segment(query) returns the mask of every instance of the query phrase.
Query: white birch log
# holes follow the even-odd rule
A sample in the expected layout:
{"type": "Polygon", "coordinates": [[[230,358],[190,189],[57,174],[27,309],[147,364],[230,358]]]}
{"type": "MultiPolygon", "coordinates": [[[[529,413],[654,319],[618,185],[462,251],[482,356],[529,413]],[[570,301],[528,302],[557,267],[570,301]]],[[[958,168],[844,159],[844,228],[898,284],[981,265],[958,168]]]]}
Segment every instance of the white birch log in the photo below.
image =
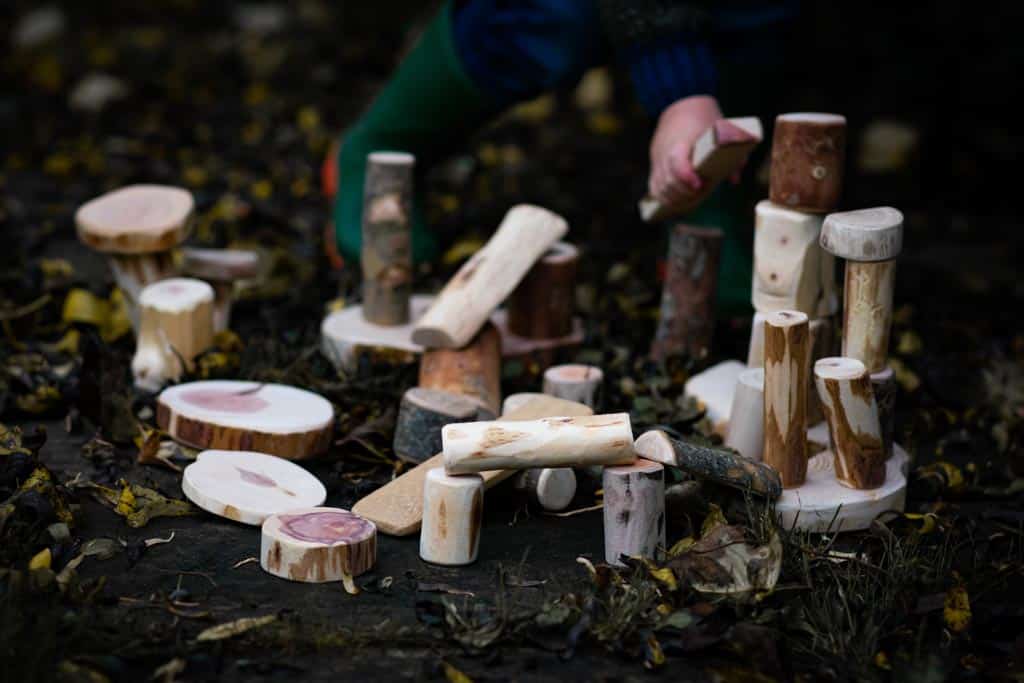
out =
{"type": "Polygon", "coordinates": [[[511,293],[538,259],[556,242],[565,236],[568,226],[563,218],[543,208],[529,205],[518,205],[508,212],[499,228],[486,245],[465,263],[440,293],[434,304],[415,326],[412,337],[415,343],[432,348],[457,348],[465,345],[480,329],[500,303],[511,293]]]}
{"type": "Polygon", "coordinates": [[[348,582],[372,568],[376,561],[377,550],[376,529],[373,523],[347,510],[328,507],[300,507],[268,517],[262,524],[260,565],[267,573],[289,580],[308,583],[339,581],[348,582]]]}
{"type": "Polygon", "coordinates": [[[741,373],[738,378],[733,399],[725,445],[734,449],[749,459],[761,461],[763,457],[764,439],[764,368],[751,368],[741,373]]]}
{"type": "Polygon", "coordinates": [[[608,564],[622,566],[621,556],[648,558],[653,558],[657,550],[665,547],[665,519],[664,466],[659,463],[640,459],[633,465],[605,467],[603,474],[603,500],[605,559],[608,564]]]}
{"type": "Polygon", "coordinates": [[[513,485],[516,490],[527,497],[531,503],[547,511],[555,512],[563,510],[568,507],[576,493],[577,485],[576,476],[572,468],[532,468],[518,473],[513,479],[513,485]]]}
{"type": "Polygon", "coordinates": [[[479,404],[470,397],[441,390],[413,387],[406,391],[402,398],[396,423],[393,447],[395,454],[404,461],[419,463],[429,459],[441,450],[441,429],[446,424],[471,421],[477,418],[480,408],[479,404]]]}
{"type": "Polygon", "coordinates": [[[474,474],[456,476],[447,474],[439,467],[427,472],[423,490],[423,518],[420,536],[419,555],[424,560],[437,565],[456,566],[470,564],[477,559],[483,515],[484,481],[480,475],[474,474]]]}
{"type": "Polygon", "coordinates": [[[592,408],[596,408],[600,397],[600,391],[603,381],[603,371],[595,366],[579,364],[565,364],[551,367],[544,372],[543,381],[543,392],[549,395],[581,403],[592,408]]]}
{"type": "Polygon", "coordinates": [[[183,248],[182,253],[182,271],[185,275],[206,281],[213,287],[215,295],[214,304],[214,331],[218,332],[228,329],[230,325],[230,315],[235,282],[255,277],[259,271],[259,255],[255,252],[243,250],[225,249],[183,248]]]}
{"type": "Polygon", "coordinates": [[[768,316],[765,325],[764,405],[765,414],[764,421],[765,442],[762,461],[778,470],[784,488],[799,487],[805,480],[808,457],[807,442],[807,394],[810,371],[809,364],[809,328],[807,315],[798,311],[779,311],[768,316]]]}
{"type": "Polygon", "coordinates": [[[213,318],[214,290],[204,281],[187,278],[170,278],[148,285],[140,294],[138,301],[141,318],[136,351],[132,361],[132,370],[136,387],[155,393],[168,382],[178,380],[184,372],[192,369],[194,358],[213,344],[214,328],[213,318]]]}
{"type": "Polygon", "coordinates": [[[794,211],[765,200],[758,203],[755,210],[754,269],[752,292],[752,304],[757,311],[767,313],[782,310],[797,310],[815,317],[822,297],[822,279],[821,248],[818,243],[822,224],[821,216],[794,211]]]}
{"type": "Polygon", "coordinates": [[[869,374],[864,364],[854,358],[832,357],[818,360],[814,366],[815,381],[835,450],[835,472],[840,483],[855,489],[876,489],[884,483],[886,472],[886,457],[883,446],[878,414],[869,374]]]}

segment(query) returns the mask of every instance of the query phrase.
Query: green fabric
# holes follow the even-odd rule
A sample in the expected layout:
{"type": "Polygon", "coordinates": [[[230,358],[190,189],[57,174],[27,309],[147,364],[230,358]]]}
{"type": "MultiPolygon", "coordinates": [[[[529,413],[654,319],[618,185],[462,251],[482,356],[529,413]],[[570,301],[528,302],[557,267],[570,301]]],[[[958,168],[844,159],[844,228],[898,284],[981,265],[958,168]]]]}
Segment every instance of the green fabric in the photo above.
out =
{"type": "MultiPolygon", "coordinates": [[[[361,245],[361,220],[366,157],[372,151],[397,150],[413,153],[417,158],[417,168],[422,171],[450,150],[459,137],[463,137],[496,112],[497,108],[470,80],[459,61],[452,38],[451,5],[448,1],[429,25],[416,45],[366,112],[346,134],[338,152],[338,188],[333,211],[336,238],[339,250],[347,259],[359,259],[361,245]]],[[[414,196],[412,245],[414,260],[420,262],[432,259],[437,253],[436,239],[424,223],[420,200],[414,196]]]]}

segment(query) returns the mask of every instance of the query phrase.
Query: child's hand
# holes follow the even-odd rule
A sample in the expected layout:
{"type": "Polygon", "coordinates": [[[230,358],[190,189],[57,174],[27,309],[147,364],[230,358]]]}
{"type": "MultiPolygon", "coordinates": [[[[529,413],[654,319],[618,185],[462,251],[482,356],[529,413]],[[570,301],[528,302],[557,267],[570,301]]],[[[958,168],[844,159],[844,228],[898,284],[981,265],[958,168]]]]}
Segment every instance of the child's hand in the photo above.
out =
{"type": "Polygon", "coordinates": [[[649,195],[660,202],[664,208],[671,210],[673,205],[682,203],[701,191],[703,182],[693,168],[691,161],[692,148],[701,134],[717,120],[723,117],[715,97],[700,95],[685,98],[677,101],[662,112],[650,146],[651,168],[648,189],[649,195]]]}

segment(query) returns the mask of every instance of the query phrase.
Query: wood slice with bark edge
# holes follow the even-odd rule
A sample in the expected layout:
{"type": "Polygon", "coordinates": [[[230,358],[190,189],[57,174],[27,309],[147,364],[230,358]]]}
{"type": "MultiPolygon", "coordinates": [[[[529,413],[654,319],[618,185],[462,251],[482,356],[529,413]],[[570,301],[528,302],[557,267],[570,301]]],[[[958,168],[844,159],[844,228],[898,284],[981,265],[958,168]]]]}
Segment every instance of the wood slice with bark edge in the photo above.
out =
{"type": "Polygon", "coordinates": [[[326,489],[316,477],[300,466],[285,459],[257,452],[214,450],[200,452],[195,461],[186,467],[182,476],[182,491],[191,502],[210,513],[248,525],[260,525],[270,515],[302,507],[314,507],[322,504],[326,498],[326,489]]]}
{"type": "Polygon", "coordinates": [[[824,219],[820,240],[821,248],[835,256],[849,261],[866,262],[890,261],[897,258],[902,251],[904,215],[897,209],[890,207],[876,207],[846,212],[831,213],[824,219]]]}
{"type": "Polygon", "coordinates": [[[823,293],[822,276],[822,250],[818,243],[822,224],[822,216],[791,210],[764,199],[755,208],[754,255],[754,271],[752,287],[752,303],[756,311],[763,313],[795,309],[816,317],[823,293]]]}
{"type": "Polygon", "coordinates": [[[410,321],[410,300],[412,277],[411,226],[414,155],[402,152],[373,152],[367,156],[362,219],[362,243],[361,260],[363,279],[363,311],[367,321],[381,326],[404,325],[410,321]]]}
{"type": "Polygon", "coordinates": [[[233,292],[236,281],[255,277],[259,271],[259,255],[253,251],[230,249],[185,248],[181,250],[182,256],[182,272],[187,276],[201,279],[211,284],[215,292],[213,324],[215,333],[229,328],[233,292]]]}
{"type": "Polygon", "coordinates": [[[684,386],[685,394],[698,400],[705,410],[705,415],[711,424],[714,432],[724,436],[728,427],[733,394],[738,377],[746,368],[740,361],[728,360],[717,364],[691,377],[684,386]]]}
{"type": "Polygon", "coordinates": [[[871,374],[871,381],[879,416],[883,445],[887,459],[892,456],[895,431],[896,398],[899,390],[894,371],[888,365],[883,371],[871,374]]]}
{"type": "Polygon", "coordinates": [[[764,426],[765,438],[763,462],[778,471],[784,488],[792,488],[801,485],[805,478],[808,458],[807,439],[807,400],[810,346],[808,316],[800,311],[779,311],[768,315],[765,324],[764,404],[765,408],[764,426]]]}
{"type": "Polygon", "coordinates": [[[466,262],[440,293],[434,304],[415,326],[412,337],[414,342],[430,348],[458,348],[468,343],[498,306],[515,288],[533,265],[553,244],[565,236],[568,226],[563,218],[541,207],[529,205],[517,205],[508,212],[498,229],[485,246],[466,262]]]}
{"type": "MultiPolygon", "coordinates": [[[[355,370],[361,357],[368,357],[372,360],[385,359],[394,362],[413,362],[423,351],[423,347],[413,342],[411,337],[414,323],[397,326],[377,325],[366,321],[361,305],[344,307],[326,316],[321,324],[321,350],[338,370],[348,372],[355,370]]],[[[412,295],[410,303],[412,320],[417,320],[433,303],[435,297],[426,295],[412,295]]]]}
{"type": "Polygon", "coordinates": [[[773,203],[792,209],[813,213],[826,213],[834,209],[838,203],[842,192],[846,137],[846,119],[842,115],[819,113],[791,113],[779,115],[775,121],[771,157],[769,197],[773,203]]]}
{"type": "Polygon", "coordinates": [[[450,474],[462,474],[505,469],[526,469],[538,467],[583,467],[593,465],[621,465],[634,463],[633,438],[628,412],[580,417],[555,417],[513,423],[488,421],[447,425],[442,430],[445,470],[450,474]]]}
{"type": "Polygon", "coordinates": [[[646,460],[639,460],[631,465],[605,467],[602,476],[605,561],[612,566],[624,566],[620,556],[648,558],[653,558],[659,548],[665,548],[665,517],[664,468],[662,464],[646,460]]]}
{"type": "Polygon", "coordinates": [[[445,391],[413,387],[406,391],[401,400],[393,442],[393,450],[399,458],[408,462],[419,463],[428,459],[441,450],[441,428],[446,424],[477,420],[481,409],[478,402],[469,397],[445,391]]]}
{"type": "Polygon", "coordinates": [[[637,438],[635,447],[638,457],[679,468],[699,478],[708,480],[773,500],[781,496],[782,484],[778,472],[766,465],[725,449],[707,447],[671,438],[665,432],[658,430],[649,430],[637,438]]]}
{"type": "MultiPolygon", "coordinates": [[[[404,536],[414,533],[419,529],[422,518],[422,496],[425,476],[430,469],[443,468],[444,462],[443,454],[439,453],[358,501],[352,509],[374,522],[382,533],[397,536],[404,536]]],[[[576,416],[591,415],[593,410],[580,404],[536,393],[530,400],[518,406],[515,410],[508,411],[498,420],[505,421],[528,420],[551,416],[576,416]]],[[[514,475],[516,471],[508,470],[483,472],[485,487],[489,488],[514,475]]]]}
{"type": "Polygon", "coordinates": [[[164,390],[157,399],[156,417],[158,426],[179,442],[198,449],[250,450],[274,455],[291,460],[310,458],[327,450],[333,434],[334,416],[332,404],[317,394],[301,389],[284,385],[228,380],[208,380],[181,384],[164,390]]]}
{"type": "Polygon", "coordinates": [[[214,331],[213,320],[214,292],[210,285],[202,281],[189,278],[170,278],[152,284],[143,289],[138,300],[141,317],[136,351],[132,361],[132,370],[135,387],[155,393],[168,382],[178,380],[185,371],[193,368],[194,358],[213,344],[214,331]]]}
{"type": "Polygon", "coordinates": [[[476,401],[484,411],[484,416],[492,418],[501,412],[501,337],[494,324],[486,323],[467,345],[458,349],[427,349],[422,353],[418,385],[423,388],[441,390],[470,397],[476,401]]]}
{"type": "Polygon", "coordinates": [[[658,361],[670,355],[681,354],[698,359],[705,357],[710,350],[715,319],[715,306],[719,261],[724,233],[719,229],[679,224],[670,233],[665,279],[660,308],[659,322],[652,344],[650,355],[658,361]]]}
{"type": "Polygon", "coordinates": [[[556,242],[540,260],[536,262],[509,297],[507,305],[508,313],[508,329],[515,335],[529,339],[554,339],[564,337],[572,333],[576,278],[579,255],[578,248],[566,242],[556,242]]]}
{"type": "Polygon", "coordinates": [[[423,520],[420,534],[419,555],[424,561],[445,566],[460,566],[470,564],[477,559],[483,515],[484,483],[483,478],[477,474],[455,476],[447,474],[440,468],[433,468],[426,475],[423,491],[423,520]]]}
{"type": "Polygon", "coordinates": [[[284,579],[308,583],[320,583],[334,581],[349,581],[373,568],[377,558],[377,530],[373,523],[347,510],[330,507],[304,507],[272,515],[262,522],[260,564],[264,571],[284,579]]]}
{"type": "Polygon", "coordinates": [[[543,390],[545,394],[581,403],[595,409],[600,399],[600,392],[603,382],[603,372],[599,367],[582,364],[565,364],[548,368],[543,374],[543,390]]]}
{"type": "Polygon", "coordinates": [[[515,489],[526,496],[530,503],[544,510],[551,512],[561,511],[568,507],[575,495],[577,487],[576,475],[572,468],[535,468],[519,472],[513,479],[513,485],[515,489]]]}
{"type": "Polygon", "coordinates": [[[831,357],[818,360],[814,365],[815,382],[828,425],[831,442],[834,446],[836,475],[841,483],[852,488],[865,490],[877,488],[885,482],[886,458],[883,446],[877,406],[875,402],[870,376],[863,363],[853,358],[831,357]]]}
{"type": "Polygon", "coordinates": [[[735,450],[745,457],[759,462],[763,459],[764,436],[764,368],[751,368],[742,372],[737,379],[724,445],[735,450]]]}

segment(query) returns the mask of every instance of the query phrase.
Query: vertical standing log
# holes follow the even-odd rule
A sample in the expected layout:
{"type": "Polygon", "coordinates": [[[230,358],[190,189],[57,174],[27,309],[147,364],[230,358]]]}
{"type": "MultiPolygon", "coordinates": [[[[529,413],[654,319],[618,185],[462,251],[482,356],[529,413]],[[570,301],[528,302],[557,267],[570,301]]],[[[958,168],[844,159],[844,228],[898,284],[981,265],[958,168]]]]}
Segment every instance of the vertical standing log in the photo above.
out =
{"type": "Polygon", "coordinates": [[[451,476],[445,473],[442,468],[429,470],[424,481],[423,498],[423,517],[420,539],[420,557],[430,563],[448,566],[457,566],[469,564],[477,560],[483,511],[484,483],[480,475],[451,476]]]}
{"type": "Polygon", "coordinates": [[[779,311],[769,315],[765,322],[764,421],[765,438],[763,460],[778,471],[784,488],[796,488],[805,482],[807,467],[807,399],[809,368],[809,327],[807,315],[797,311],[779,311]]]}
{"type": "Polygon", "coordinates": [[[493,418],[501,413],[501,337],[496,328],[488,322],[465,347],[457,349],[429,349],[424,352],[420,362],[419,386],[423,388],[436,389],[471,397],[479,403],[485,412],[484,416],[493,418]]]}
{"type": "Polygon", "coordinates": [[[603,381],[603,371],[598,367],[580,364],[567,364],[552,367],[545,371],[543,379],[543,390],[545,394],[568,400],[579,402],[592,408],[596,408],[600,397],[600,391],[603,381]]]}
{"type": "Polygon", "coordinates": [[[367,157],[362,226],[363,313],[367,321],[380,325],[403,325],[410,321],[409,303],[412,279],[411,224],[413,171],[415,156],[400,152],[373,152],[367,157]]]}
{"type": "Polygon", "coordinates": [[[751,460],[761,461],[763,457],[764,439],[764,368],[751,368],[741,373],[737,381],[730,414],[730,419],[725,444],[751,460]]]}
{"type": "Polygon", "coordinates": [[[202,281],[189,278],[169,278],[149,285],[142,290],[138,298],[140,325],[136,352],[131,363],[135,386],[154,393],[169,381],[178,380],[185,371],[192,369],[195,357],[212,345],[214,333],[213,320],[214,292],[210,285],[202,281]]]}
{"type": "Polygon", "coordinates": [[[534,265],[508,298],[508,328],[511,333],[529,339],[555,339],[572,334],[575,287],[579,256],[577,247],[565,242],[558,242],[534,265]]]}
{"type": "Polygon", "coordinates": [[[895,379],[895,374],[891,367],[887,366],[884,370],[871,374],[871,382],[879,417],[883,445],[887,459],[892,456],[895,433],[895,406],[898,389],[898,385],[895,379]]]}
{"type": "MultiPolygon", "coordinates": [[[[810,321],[809,328],[811,353],[809,362],[811,368],[817,360],[835,355],[833,327],[831,318],[819,318],[810,321]]],[[[809,374],[808,405],[807,412],[809,425],[814,425],[825,419],[817,392],[814,387],[814,379],[811,372],[809,374]]]]}
{"type": "Polygon", "coordinates": [[[603,474],[605,559],[608,564],[622,566],[621,556],[652,558],[659,547],[665,547],[664,466],[659,463],[639,459],[634,465],[605,467],[603,474]]]}
{"type": "Polygon", "coordinates": [[[818,113],[790,113],[776,117],[771,157],[770,201],[787,208],[814,213],[827,213],[837,206],[841,194],[845,153],[846,121],[842,115],[818,113]]]}
{"type": "Polygon", "coordinates": [[[702,358],[710,348],[715,321],[714,310],[719,260],[723,234],[718,228],[702,228],[683,224],[675,226],[670,237],[666,273],[660,311],[660,319],[650,353],[655,359],[664,359],[667,355],[686,354],[696,358],[702,358]]]}
{"type": "Polygon", "coordinates": [[[827,420],[834,449],[836,475],[839,482],[851,488],[860,489],[872,489],[880,487],[884,483],[886,474],[886,458],[882,442],[878,413],[868,372],[863,363],[856,359],[841,357],[820,359],[814,366],[815,381],[827,420]]]}

